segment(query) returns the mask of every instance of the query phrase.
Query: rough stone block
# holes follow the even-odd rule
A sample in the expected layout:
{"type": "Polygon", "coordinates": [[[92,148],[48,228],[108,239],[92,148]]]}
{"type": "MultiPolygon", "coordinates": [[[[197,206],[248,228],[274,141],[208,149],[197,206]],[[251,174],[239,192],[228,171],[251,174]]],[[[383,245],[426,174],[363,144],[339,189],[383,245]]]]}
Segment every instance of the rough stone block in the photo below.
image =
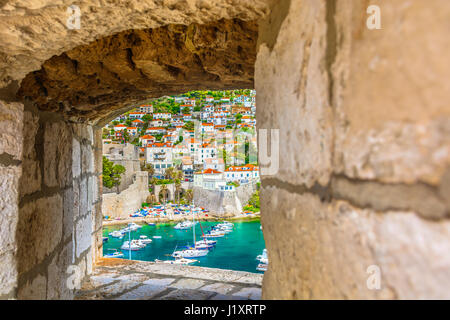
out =
{"type": "Polygon", "coordinates": [[[72,134],[69,125],[62,121],[50,123],[45,123],[44,144],[44,181],[47,186],[52,187],[58,186],[63,187],[67,185],[72,179],[72,134]]]}
{"type": "Polygon", "coordinates": [[[88,145],[82,142],[81,147],[81,170],[82,174],[87,173],[93,173],[94,171],[94,155],[93,150],[91,145],[88,145]]]}
{"type": "Polygon", "coordinates": [[[69,299],[73,297],[73,290],[67,287],[68,277],[72,274],[68,273],[68,268],[71,264],[71,257],[73,248],[71,243],[57,255],[53,259],[48,268],[47,291],[47,299],[69,299]]]}
{"type": "Polygon", "coordinates": [[[354,206],[346,201],[332,201],[328,203],[322,203],[317,195],[308,193],[298,194],[272,188],[262,188],[261,196],[262,206],[269,212],[277,213],[262,215],[270,265],[264,276],[263,298],[276,297],[282,299],[315,299],[319,298],[338,299],[381,299],[444,298],[449,297],[448,289],[450,277],[448,273],[450,262],[448,255],[449,249],[450,223],[446,221],[438,223],[425,220],[412,211],[386,211],[378,212],[370,208],[362,209],[354,206]],[[379,268],[381,275],[381,285],[379,290],[371,290],[367,284],[370,274],[367,270],[372,266],[379,268]]]}
{"type": "Polygon", "coordinates": [[[243,297],[247,299],[254,300],[260,300],[261,298],[261,288],[244,288],[239,291],[235,293],[233,293],[233,297],[243,297]]]}
{"type": "Polygon", "coordinates": [[[21,171],[19,167],[5,167],[0,165],[0,240],[0,255],[9,250],[12,250],[16,248],[15,241],[16,243],[16,226],[19,218],[18,197],[18,182],[21,171]]]}
{"type": "Polygon", "coordinates": [[[23,173],[21,177],[20,189],[20,193],[21,197],[32,193],[40,190],[42,177],[41,176],[40,164],[38,161],[28,158],[24,158],[22,161],[22,169],[23,173]]]}
{"type": "Polygon", "coordinates": [[[73,146],[72,151],[72,168],[73,178],[76,178],[80,176],[81,172],[81,147],[79,142],[77,139],[73,138],[72,143],[73,146]]]}
{"type": "Polygon", "coordinates": [[[1,127],[0,136],[0,154],[6,153],[12,156],[16,160],[20,160],[22,156],[23,140],[23,104],[17,102],[9,103],[0,100],[0,129],[1,127]]]}
{"type": "Polygon", "coordinates": [[[148,300],[152,298],[156,295],[162,292],[166,289],[165,287],[149,285],[142,285],[137,288],[130,291],[114,299],[117,300],[148,300]]]}
{"type": "Polygon", "coordinates": [[[3,295],[12,294],[15,287],[17,287],[17,273],[16,260],[13,252],[11,251],[0,255],[0,296],[3,295]]]}
{"type": "Polygon", "coordinates": [[[170,285],[170,287],[181,289],[195,289],[199,288],[205,284],[205,282],[201,280],[197,279],[181,279],[176,282],[170,285]]]}
{"type": "Polygon", "coordinates": [[[20,195],[23,196],[40,190],[42,176],[41,175],[40,164],[37,158],[36,147],[35,145],[37,132],[38,132],[39,124],[38,122],[39,118],[27,110],[24,114],[23,150],[22,169],[23,173],[22,173],[20,185],[20,195]]]}
{"type": "Polygon", "coordinates": [[[199,290],[206,291],[210,291],[218,293],[225,295],[227,294],[235,288],[233,285],[221,283],[214,283],[212,284],[206,285],[200,288],[199,289],[199,290]]]}
{"type": "Polygon", "coordinates": [[[173,278],[153,278],[145,281],[142,283],[154,286],[167,286],[174,282],[176,280],[173,278]]]}
{"type": "Polygon", "coordinates": [[[76,223],[75,231],[76,231],[75,235],[76,245],[76,258],[79,258],[81,254],[85,251],[91,246],[91,242],[92,224],[91,218],[89,215],[87,216],[79,219],[76,223]]]}
{"type": "Polygon", "coordinates": [[[157,298],[157,300],[206,300],[216,294],[213,292],[202,291],[189,289],[176,289],[165,295],[161,297],[157,298]]]}
{"type": "Polygon", "coordinates": [[[79,215],[82,216],[86,215],[88,211],[88,193],[87,178],[85,177],[80,181],[79,198],[79,215]]]}
{"type": "Polygon", "coordinates": [[[18,299],[23,300],[42,300],[46,299],[46,285],[47,281],[44,275],[39,275],[30,282],[26,283],[23,287],[19,288],[18,293],[18,299]]]}
{"type": "Polygon", "coordinates": [[[43,260],[45,256],[51,253],[62,240],[63,208],[62,198],[59,194],[50,197],[37,199],[39,200],[26,203],[20,210],[20,216],[17,228],[18,258],[18,267],[20,273],[27,271],[35,265],[43,260]]]}
{"type": "Polygon", "coordinates": [[[63,200],[63,212],[64,216],[63,221],[63,236],[65,240],[68,237],[72,238],[71,237],[73,232],[75,215],[74,212],[74,189],[70,188],[64,191],[63,200]]]}

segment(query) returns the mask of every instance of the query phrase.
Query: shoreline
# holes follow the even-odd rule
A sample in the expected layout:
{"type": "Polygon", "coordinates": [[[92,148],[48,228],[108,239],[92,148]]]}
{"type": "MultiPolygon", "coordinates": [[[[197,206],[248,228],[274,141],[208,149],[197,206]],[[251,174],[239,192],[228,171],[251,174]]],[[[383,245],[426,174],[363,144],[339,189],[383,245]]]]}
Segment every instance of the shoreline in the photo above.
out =
{"type": "MultiPolygon", "coordinates": [[[[179,222],[184,220],[188,220],[190,216],[182,215],[176,215],[172,218],[166,217],[160,218],[162,217],[130,217],[125,219],[117,220],[102,220],[102,226],[109,226],[126,225],[131,222],[138,223],[172,223],[179,222]]],[[[200,221],[230,221],[228,220],[237,221],[241,220],[245,221],[249,221],[260,220],[260,214],[251,214],[247,215],[229,216],[230,217],[222,216],[209,216],[201,215],[195,218],[200,221]]]]}

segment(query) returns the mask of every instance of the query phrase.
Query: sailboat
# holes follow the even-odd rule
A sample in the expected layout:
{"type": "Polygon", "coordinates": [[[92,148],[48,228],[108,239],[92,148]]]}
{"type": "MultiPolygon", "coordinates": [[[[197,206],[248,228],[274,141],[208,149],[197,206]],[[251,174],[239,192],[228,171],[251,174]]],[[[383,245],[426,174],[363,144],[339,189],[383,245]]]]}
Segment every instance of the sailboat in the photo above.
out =
{"type": "MultiPolygon", "coordinates": [[[[173,257],[178,258],[192,258],[205,256],[208,254],[209,250],[205,250],[200,248],[201,247],[196,244],[195,231],[195,227],[193,227],[193,239],[194,247],[188,249],[177,251],[175,251],[172,255],[173,257]]],[[[192,214],[193,219],[193,223],[195,226],[194,219],[194,211],[192,214]]]]}

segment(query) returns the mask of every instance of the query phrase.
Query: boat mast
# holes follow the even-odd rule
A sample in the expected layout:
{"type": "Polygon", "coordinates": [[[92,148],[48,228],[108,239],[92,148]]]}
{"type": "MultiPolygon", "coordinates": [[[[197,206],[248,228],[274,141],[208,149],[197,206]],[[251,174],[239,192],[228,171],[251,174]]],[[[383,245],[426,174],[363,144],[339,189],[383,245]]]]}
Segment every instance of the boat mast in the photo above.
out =
{"type": "Polygon", "coordinates": [[[129,223],[128,227],[129,231],[128,229],[129,237],[129,244],[128,242],[129,246],[129,260],[131,260],[131,238],[130,233],[131,235],[131,228],[129,223]]]}
{"type": "Polygon", "coordinates": [[[194,249],[196,249],[196,244],[195,233],[195,229],[194,214],[194,209],[193,211],[191,207],[192,213],[192,217],[193,227],[192,225],[193,231],[193,237],[194,245],[194,249]]]}

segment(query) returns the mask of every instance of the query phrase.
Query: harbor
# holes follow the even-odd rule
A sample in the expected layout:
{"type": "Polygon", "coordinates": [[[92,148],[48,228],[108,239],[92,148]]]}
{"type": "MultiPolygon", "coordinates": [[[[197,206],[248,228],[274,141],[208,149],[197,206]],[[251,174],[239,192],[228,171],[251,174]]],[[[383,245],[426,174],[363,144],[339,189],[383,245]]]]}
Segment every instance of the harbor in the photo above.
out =
{"type": "MultiPolygon", "coordinates": [[[[262,254],[265,246],[260,220],[228,222],[228,232],[219,233],[213,231],[222,223],[209,221],[195,221],[194,226],[186,226],[186,228],[175,228],[184,224],[172,222],[168,223],[132,224],[131,230],[117,226],[104,226],[103,230],[104,242],[103,251],[105,256],[110,256],[117,253],[119,258],[131,260],[165,262],[174,261],[178,258],[190,258],[195,260],[188,265],[258,273],[263,273],[264,269],[256,270],[262,262],[256,258],[262,254]],[[182,254],[178,256],[173,253],[193,249],[201,253],[196,256],[186,256],[182,254]],[[216,242],[212,247],[201,249],[201,243],[206,239],[216,242]],[[212,233],[220,236],[207,237],[212,233]],[[146,239],[148,243],[144,245],[142,241],[146,239]],[[121,236],[120,231],[126,229],[121,236]],[[132,241],[131,247],[127,241],[132,241]],[[201,254],[204,249],[207,253],[201,254]],[[194,240],[197,247],[194,246],[194,240]]],[[[186,222],[191,221],[187,217],[186,222]]]]}

